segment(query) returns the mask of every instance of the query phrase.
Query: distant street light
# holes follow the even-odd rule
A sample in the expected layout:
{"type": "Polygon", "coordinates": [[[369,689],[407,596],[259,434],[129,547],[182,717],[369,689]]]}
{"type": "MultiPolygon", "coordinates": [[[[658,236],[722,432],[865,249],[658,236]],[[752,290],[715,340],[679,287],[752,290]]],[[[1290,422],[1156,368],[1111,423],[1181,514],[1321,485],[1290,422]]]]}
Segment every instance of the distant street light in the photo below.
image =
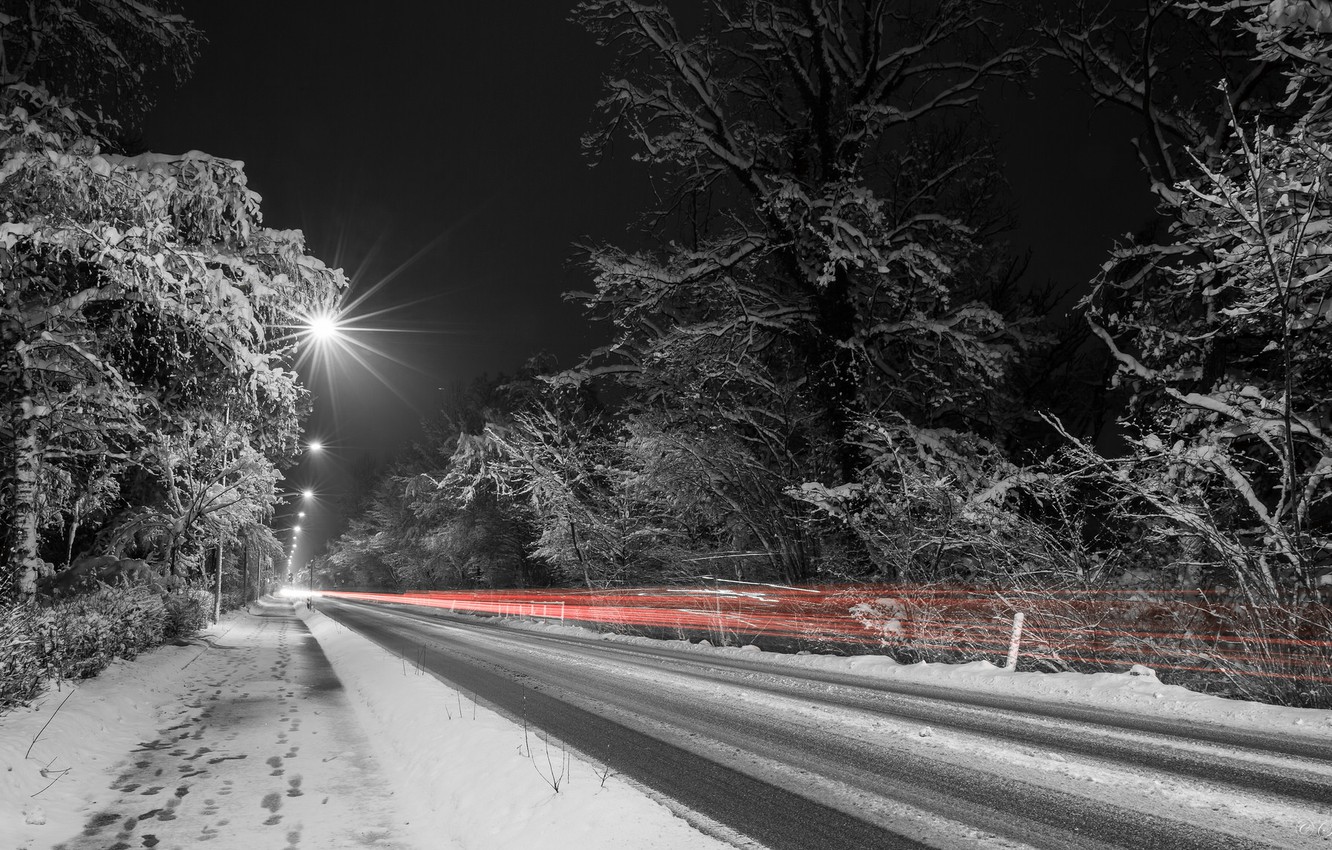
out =
{"type": "Polygon", "coordinates": [[[323,444],[319,441],[312,441],[307,444],[308,451],[312,453],[319,453],[324,449],[323,444]]]}
{"type": "Polygon", "coordinates": [[[303,499],[310,500],[314,498],[316,494],[312,489],[307,488],[298,490],[278,492],[276,495],[278,504],[288,504],[289,497],[299,496],[303,499]]]}

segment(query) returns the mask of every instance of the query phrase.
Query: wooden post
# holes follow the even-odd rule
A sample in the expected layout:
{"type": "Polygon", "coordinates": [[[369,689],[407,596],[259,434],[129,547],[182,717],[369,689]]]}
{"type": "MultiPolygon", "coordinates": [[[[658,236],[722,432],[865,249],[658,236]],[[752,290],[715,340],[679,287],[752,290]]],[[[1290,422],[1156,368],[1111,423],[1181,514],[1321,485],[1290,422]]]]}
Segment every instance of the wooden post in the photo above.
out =
{"type": "Polygon", "coordinates": [[[1007,658],[1006,669],[1010,671],[1015,671],[1018,659],[1019,645],[1025,617],[1024,612],[1017,612],[1014,616],[1009,648],[1007,658]]]}

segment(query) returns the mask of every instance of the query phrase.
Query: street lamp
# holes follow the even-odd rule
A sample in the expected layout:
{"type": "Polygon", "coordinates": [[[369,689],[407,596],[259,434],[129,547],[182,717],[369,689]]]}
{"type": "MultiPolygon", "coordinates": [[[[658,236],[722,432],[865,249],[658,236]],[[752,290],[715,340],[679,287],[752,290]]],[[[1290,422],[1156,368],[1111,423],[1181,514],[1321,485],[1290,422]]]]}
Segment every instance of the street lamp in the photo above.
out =
{"type": "Polygon", "coordinates": [[[338,319],[335,314],[327,313],[309,317],[305,328],[315,340],[321,342],[334,340],[340,337],[341,329],[338,319]]]}

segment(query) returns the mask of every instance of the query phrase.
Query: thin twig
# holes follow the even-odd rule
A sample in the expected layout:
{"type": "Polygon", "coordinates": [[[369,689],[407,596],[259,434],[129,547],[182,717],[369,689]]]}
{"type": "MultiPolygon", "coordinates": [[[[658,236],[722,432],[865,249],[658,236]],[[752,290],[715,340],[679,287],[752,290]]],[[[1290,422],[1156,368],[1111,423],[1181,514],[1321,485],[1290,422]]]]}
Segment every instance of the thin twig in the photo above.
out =
{"type": "Polygon", "coordinates": [[[77,688],[73,688],[70,692],[60,703],[57,708],[43,725],[31,742],[25,754],[25,761],[30,755],[32,747],[36,744],[42,734],[53,720],[65,703],[77,692],[77,688]]]}
{"type": "Polygon", "coordinates": [[[61,778],[69,772],[72,768],[66,768],[58,773],[53,780],[41,789],[30,796],[30,798],[34,798],[50,788],[61,778]]]}

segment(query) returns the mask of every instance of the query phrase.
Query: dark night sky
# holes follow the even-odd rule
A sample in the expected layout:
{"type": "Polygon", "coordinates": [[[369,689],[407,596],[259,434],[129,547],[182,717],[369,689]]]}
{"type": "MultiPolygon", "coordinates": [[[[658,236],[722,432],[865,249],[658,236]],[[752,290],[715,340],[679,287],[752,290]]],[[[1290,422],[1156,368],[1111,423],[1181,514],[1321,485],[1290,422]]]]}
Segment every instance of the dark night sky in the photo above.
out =
{"type": "MultiPolygon", "coordinates": [[[[368,341],[404,363],[373,359],[393,390],[354,362],[309,379],[316,405],[309,432],[333,444],[333,451],[288,473],[294,484],[308,481],[330,498],[349,484],[348,470],[368,456],[390,456],[435,406],[439,387],[488,373],[512,372],[543,349],[570,365],[600,338],[560,293],[587,285],[586,275],[568,263],[576,240],[619,240],[651,198],[645,171],[621,157],[590,170],[578,148],[612,58],[567,18],[569,5],[556,2],[331,4],[311,1],[198,3],[186,9],[209,39],[189,83],[163,93],[141,130],[146,148],[167,153],[194,149],[245,162],[250,186],[262,195],[266,225],[304,230],[312,253],[353,275],[355,298],[437,239],[438,244],[396,276],[356,311],[361,314],[428,299],[365,322],[387,330],[368,335],[368,341]]],[[[1128,143],[1134,127],[1123,114],[1093,110],[1061,68],[1048,66],[1029,93],[1011,87],[986,96],[985,113],[1001,131],[1001,150],[1022,223],[1010,238],[1016,248],[1033,250],[1031,276],[1075,283],[1091,277],[1114,238],[1145,223],[1151,202],[1128,143]]],[[[313,512],[304,541],[319,543],[335,525],[325,509],[313,512]]]]}

